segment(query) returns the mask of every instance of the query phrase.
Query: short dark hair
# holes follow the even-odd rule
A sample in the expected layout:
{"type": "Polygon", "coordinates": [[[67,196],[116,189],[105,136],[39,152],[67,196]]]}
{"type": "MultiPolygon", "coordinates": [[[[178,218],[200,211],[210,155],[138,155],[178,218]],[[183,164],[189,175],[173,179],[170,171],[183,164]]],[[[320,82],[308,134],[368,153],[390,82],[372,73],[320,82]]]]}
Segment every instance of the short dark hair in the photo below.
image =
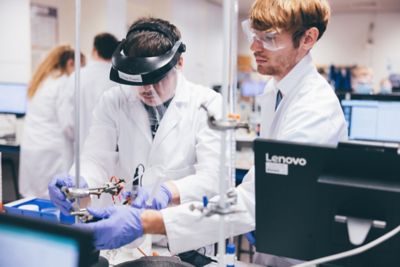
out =
{"type": "Polygon", "coordinates": [[[98,34],[95,36],[93,45],[97,52],[100,57],[107,60],[110,60],[114,51],[115,51],[117,47],[119,42],[115,36],[109,33],[100,33],[102,34],[98,34]]]}
{"type": "Polygon", "coordinates": [[[138,57],[149,57],[162,55],[171,49],[177,41],[181,39],[181,34],[177,27],[165,20],[151,17],[143,17],[135,21],[130,27],[126,38],[127,40],[124,48],[124,55],[138,57]],[[151,27],[145,25],[153,25],[156,30],[151,27]]]}

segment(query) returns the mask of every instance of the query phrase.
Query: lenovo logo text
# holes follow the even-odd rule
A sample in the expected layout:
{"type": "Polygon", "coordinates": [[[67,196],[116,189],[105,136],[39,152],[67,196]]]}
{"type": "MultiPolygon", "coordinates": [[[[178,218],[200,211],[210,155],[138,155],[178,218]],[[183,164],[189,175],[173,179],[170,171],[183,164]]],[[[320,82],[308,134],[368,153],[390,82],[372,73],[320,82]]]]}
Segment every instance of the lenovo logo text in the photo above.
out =
{"type": "Polygon", "coordinates": [[[282,164],[293,165],[297,165],[304,166],[307,164],[307,160],[305,158],[291,157],[282,156],[276,155],[272,155],[271,158],[267,152],[266,154],[266,162],[280,163],[282,164]]]}

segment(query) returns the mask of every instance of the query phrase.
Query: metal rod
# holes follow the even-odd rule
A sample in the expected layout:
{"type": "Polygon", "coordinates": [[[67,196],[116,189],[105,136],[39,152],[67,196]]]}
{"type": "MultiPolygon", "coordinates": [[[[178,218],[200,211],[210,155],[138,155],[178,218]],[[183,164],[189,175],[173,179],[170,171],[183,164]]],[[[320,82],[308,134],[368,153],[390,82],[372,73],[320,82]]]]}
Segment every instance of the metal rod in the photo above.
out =
{"type": "MultiPolygon", "coordinates": [[[[229,100],[229,106],[231,115],[236,113],[236,106],[237,98],[236,100],[237,84],[237,62],[238,24],[238,0],[232,0],[230,7],[231,20],[230,27],[230,55],[231,59],[230,64],[230,73],[229,77],[230,81],[229,100]]],[[[231,178],[229,186],[234,188],[236,177],[236,159],[235,155],[236,151],[236,130],[230,130],[229,133],[230,155],[230,168],[229,172],[231,178]]],[[[229,219],[225,221],[229,224],[228,230],[229,228],[230,243],[233,243],[233,226],[229,219]]]]}
{"type": "MultiPolygon", "coordinates": [[[[74,56],[75,72],[75,106],[74,137],[75,171],[75,178],[76,186],[79,187],[80,183],[80,139],[79,130],[80,122],[79,117],[80,109],[80,68],[81,64],[80,47],[80,24],[81,14],[81,0],[75,0],[75,52],[74,56]]],[[[80,207],[79,198],[76,202],[76,210],[79,210],[80,207]]],[[[79,220],[76,218],[76,222],[79,220]]]]}
{"type": "MultiPolygon", "coordinates": [[[[223,45],[224,49],[223,56],[223,76],[222,91],[223,103],[222,116],[223,120],[227,120],[229,100],[229,91],[231,79],[230,80],[231,64],[231,40],[232,36],[231,27],[231,8],[232,0],[224,0],[223,5],[223,26],[224,32],[223,45]]],[[[225,130],[220,133],[222,138],[221,143],[220,165],[219,194],[220,195],[219,204],[220,208],[226,208],[226,196],[227,188],[230,183],[229,167],[227,165],[226,151],[227,145],[227,138],[228,134],[225,130]]],[[[220,216],[219,227],[218,252],[219,256],[219,266],[225,266],[225,230],[224,228],[225,220],[224,216],[220,216]]]]}

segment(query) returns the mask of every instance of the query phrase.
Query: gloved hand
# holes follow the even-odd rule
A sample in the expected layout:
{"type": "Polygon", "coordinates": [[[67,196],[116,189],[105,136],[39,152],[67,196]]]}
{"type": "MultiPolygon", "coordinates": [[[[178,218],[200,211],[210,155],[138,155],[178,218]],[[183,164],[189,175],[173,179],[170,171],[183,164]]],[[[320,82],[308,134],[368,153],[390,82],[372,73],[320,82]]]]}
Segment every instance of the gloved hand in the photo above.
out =
{"type": "Polygon", "coordinates": [[[153,187],[142,187],[140,188],[136,197],[133,201],[132,206],[136,208],[145,208],[158,210],[166,208],[171,201],[172,199],[172,194],[165,184],[161,185],[158,191],[155,195],[153,200],[152,201],[151,205],[147,205],[146,203],[149,198],[150,198],[152,193],[153,187]]]}
{"type": "Polygon", "coordinates": [[[142,210],[134,208],[130,206],[122,205],[124,206],[111,206],[101,209],[88,208],[87,211],[95,217],[103,220],[85,224],[78,224],[77,226],[82,229],[91,230],[94,234],[94,243],[96,248],[100,250],[103,249],[111,249],[118,248],[131,242],[143,235],[143,230],[141,220],[141,216],[142,210]]]}
{"type": "MultiPolygon", "coordinates": [[[[50,198],[53,204],[59,208],[64,215],[69,215],[72,209],[72,205],[73,201],[68,200],[65,195],[61,190],[62,186],[71,187],[75,187],[75,178],[67,174],[58,174],[60,175],[55,175],[49,184],[48,187],[50,198]]],[[[85,180],[80,176],[80,188],[87,188],[88,186],[85,180]]]]}

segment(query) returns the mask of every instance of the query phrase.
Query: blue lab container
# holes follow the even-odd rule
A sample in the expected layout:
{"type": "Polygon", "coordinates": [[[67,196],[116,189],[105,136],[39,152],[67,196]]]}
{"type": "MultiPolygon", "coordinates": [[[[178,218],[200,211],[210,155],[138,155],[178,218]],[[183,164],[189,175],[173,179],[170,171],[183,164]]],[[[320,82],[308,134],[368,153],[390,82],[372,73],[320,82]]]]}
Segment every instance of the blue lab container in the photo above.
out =
{"type": "MultiPolygon", "coordinates": [[[[44,220],[58,222],[57,216],[53,213],[42,211],[45,209],[52,208],[56,208],[51,201],[46,199],[32,198],[26,198],[5,204],[4,207],[7,213],[21,215],[31,217],[39,218],[44,220]],[[39,211],[28,210],[18,208],[23,205],[28,205],[30,204],[39,206],[39,211]]],[[[60,211],[60,222],[64,224],[73,224],[75,220],[75,216],[69,216],[63,215],[60,211]]]]}

